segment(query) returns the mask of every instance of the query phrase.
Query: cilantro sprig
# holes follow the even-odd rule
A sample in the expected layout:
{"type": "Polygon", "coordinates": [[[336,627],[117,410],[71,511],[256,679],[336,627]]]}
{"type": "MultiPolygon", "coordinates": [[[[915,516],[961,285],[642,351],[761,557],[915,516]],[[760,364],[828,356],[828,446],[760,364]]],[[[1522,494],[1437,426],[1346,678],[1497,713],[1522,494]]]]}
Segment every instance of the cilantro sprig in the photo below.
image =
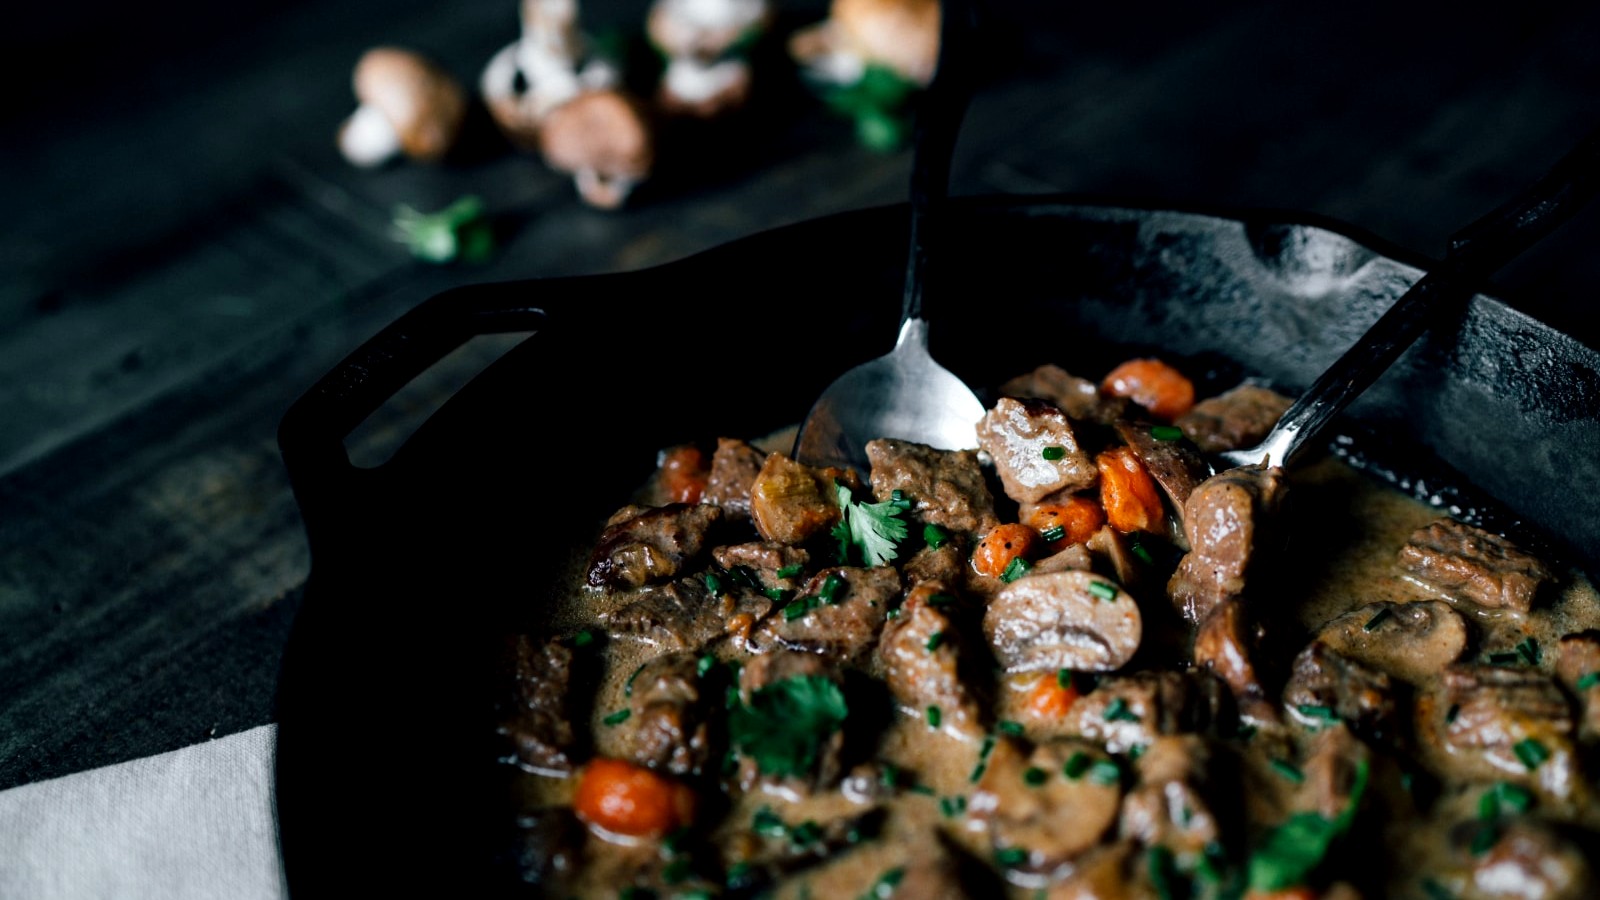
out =
{"type": "Polygon", "coordinates": [[[772,683],[755,691],[748,706],[740,703],[731,708],[728,722],[730,738],[737,749],[751,757],[763,773],[781,776],[803,776],[815,766],[820,745],[841,727],[849,711],[844,696],[837,683],[824,676],[796,676],[772,683]]]}
{"type": "Polygon", "coordinates": [[[1370,764],[1362,760],[1357,766],[1347,806],[1336,818],[1331,819],[1318,813],[1306,812],[1295,814],[1268,835],[1263,843],[1250,857],[1248,869],[1249,888],[1256,891],[1276,891],[1302,884],[1326,856],[1333,843],[1351,827],[1368,782],[1370,764]]]}
{"type": "Polygon", "coordinates": [[[830,533],[837,540],[839,557],[842,564],[849,565],[854,557],[867,566],[884,566],[898,557],[901,543],[906,539],[908,532],[907,522],[899,516],[910,508],[911,501],[897,495],[888,500],[877,503],[863,503],[855,501],[848,486],[835,480],[837,503],[841,510],[841,519],[830,533]]]}

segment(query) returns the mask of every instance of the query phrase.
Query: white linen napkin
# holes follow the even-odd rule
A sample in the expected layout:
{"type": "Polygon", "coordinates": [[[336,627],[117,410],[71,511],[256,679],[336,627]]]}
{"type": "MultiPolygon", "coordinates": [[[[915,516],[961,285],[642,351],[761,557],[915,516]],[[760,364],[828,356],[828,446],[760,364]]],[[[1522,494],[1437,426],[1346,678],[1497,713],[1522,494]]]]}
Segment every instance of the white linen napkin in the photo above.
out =
{"type": "Polygon", "coordinates": [[[0,897],[22,900],[78,900],[82,898],[173,900],[278,900],[288,897],[273,819],[272,766],[275,726],[271,724],[166,753],[0,791],[0,897]]]}

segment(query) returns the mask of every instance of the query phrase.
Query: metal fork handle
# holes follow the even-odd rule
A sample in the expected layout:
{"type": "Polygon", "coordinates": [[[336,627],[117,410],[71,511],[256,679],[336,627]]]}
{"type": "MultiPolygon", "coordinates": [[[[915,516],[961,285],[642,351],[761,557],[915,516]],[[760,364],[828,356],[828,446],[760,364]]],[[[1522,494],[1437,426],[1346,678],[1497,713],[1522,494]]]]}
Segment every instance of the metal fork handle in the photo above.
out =
{"type": "Polygon", "coordinates": [[[1481,281],[1569,219],[1600,190],[1600,131],[1594,132],[1556,163],[1548,174],[1498,208],[1455,233],[1444,261],[1398,298],[1376,323],[1292,404],[1268,436],[1255,447],[1222,455],[1233,465],[1257,464],[1268,461],[1281,466],[1290,463],[1344,408],[1376,380],[1425,330],[1471,297],[1481,281]]]}

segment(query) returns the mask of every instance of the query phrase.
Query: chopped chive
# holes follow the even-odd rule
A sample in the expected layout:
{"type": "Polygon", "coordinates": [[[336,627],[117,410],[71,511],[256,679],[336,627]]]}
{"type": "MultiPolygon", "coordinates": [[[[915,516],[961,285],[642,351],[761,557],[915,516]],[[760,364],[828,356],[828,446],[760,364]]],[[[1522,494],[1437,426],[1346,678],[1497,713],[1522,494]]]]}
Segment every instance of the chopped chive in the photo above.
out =
{"type": "Polygon", "coordinates": [[[1445,722],[1449,724],[1453,723],[1459,715],[1460,709],[1460,704],[1452,704],[1448,709],[1445,715],[1445,722]]]}
{"type": "Polygon", "coordinates": [[[926,720],[930,728],[939,728],[942,720],[942,713],[940,707],[936,706],[928,706],[926,709],[926,720]]]}
{"type": "Polygon", "coordinates": [[[730,686],[725,689],[725,708],[732,709],[740,705],[740,696],[737,688],[730,686]]]}
{"type": "Polygon", "coordinates": [[[986,763],[979,762],[972,771],[969,776],[969,783],[978,783],[983,776],[986,770],[986,763]]]}
{"type": "Polygon", "coordinates": [[[630,717],[631,713],[629,709],[624,708],[604,717],[601,722],[608,726],[615,726],[625,721],[630,717]]]}
{"type": "Polygon", "coordinates": [[[949,539],[949,535],[947,531],[937,524],[928,523],[923,530],[923,540],[931,548],[936,550],[942,547],[949,539]]]}
{"type": "Polygon", "coordinates": [[[803,600],[796,600],[783,607],[782,613],[785,621],[792,621],[805,615],[809,610],[809,605],[803,600]]]}
{"type": "Polygon", "coordinates": [[[980,760],[987,760],[996,745],[995,739],[991,736],[986,735],[981,745],[979,756],[980,760]]]}
{"type": "Polygon", "coordinates": [[[882,785],[888,788],[892,788],[896,787],[899,781],[900,770],[893,763],[883,762],[880,777],[880,781],[882,785]]]}
{"type": "Polygon", "coordinates": [[[1421,882],[1421,887],[1431,900],[1457,900],[1454,893],[1433,879],[1424,877],[1421,882]]]}
{"type": "Polygon", "coordinates": [[[806,820],[792,829],[790,835],[791,842],[797,847],[803,847],[817,841],[823,836],[823,832],[819,824],[813,820],[806,820]]]}
{"type": "Polygon", "coordinates": [[[1130,548],[1131,552],[1143,562],[1147,564],[1154,564],[1154,557],[1138,538],[1131,540],[1130,548]]]}
{"type": "Polygon", "coordinates": [[[1372,616],[1368,620],[1363,626],[1363,630],[1367,632],[1372,632],[1385,621],[1393,616],[1392,608],[1384,607],[1377,612],[1372,616]]]}
{"type": "Polygon", "coordinates": [[[575,634],[572,640],[573,646],[578,647],[586,647],[594,642],[595,636],[592,630],[586,628],[579,631],[575,634]]]}
{"type": "Polygon", "coordinates": [[[1506,782],[1497,782],[1483,793],[1480,797],[1478,812],[1481,819],[1493,819],[1506,810],[1517,813],[1526,812],[1534,802],[1534,796],[1528,789],[1506,782]]]}
{"type": "Polygon", "coordinates": [[[1275,758],[1269,761],[1269,765],[1278,775],[1295,784],[1303,783],[1305,776],[1296,766],[1284,760],[1275,758]]]}
{"type": "Polygon", "coordinates": [[[1058,524],[1050,527],[1040,532],[1041,537],[1045,542],[1053,543],[1062,539],[1066,536],[1066,529],[1062,526],[1058,524]]]}
{"type": "Polygon", "coordinates": [[[700,657],[697,663],[696,670],[697,677],[705,677],[716,664],[716,658],[712,655],[708,653],[700,657]]]}
{"type": "Polygon", "coordinates": [[[909,790],[914,793],[925,796],[935,796],[936,792],[931,786],[920,784],[915,784],[910,786],[909,790]]]}
{"type": "Polygon", "coordinates": [[[1483,822],[1477,827],[1470,842],[1469,851],[1473,857],[1478,857],[1484,855],[1498,842],[1499,832],[1493,823],[1483,822]]]}
{"type": "Polygon", "coordinates": [[[1296,707],[1300,713],[1308,718],[1324,721],[1336,721],[1338,716],[1335,710],[1327,706],[1307,704],[1301,704],[1296,707]]]}
{"type": "Polygon", "coordinates": [[[933,608],[941,608],[953,605],[957,602],[954,596],[946,594],[933,594],[927,598],[926,605],[933,608]]]}
{"type": "Polygon", "coordinates": [[[803,566],[799,564],[794,564],[777,569],[775,574],[779,578],[784,579],[791,578],[800,574],[803,570],[803,566]]]}
{"type": "Polygon", "coordinates": [[[1093,761],[1089,755],[1081,750],[1073,753],[1063,765],[1063,774],[1070,780],[1077,780],[1088,770],[1093,761]]]}
{"type": "Polygon", "coordinates": [[[1587,690],[1600,684],[1600,671],[1593,671],[1585,674],[1577,680],[1576,684],[1577,690],[1587,690]]]}
{"type": "Polygon", "coordinates": [[[1023,864],[1027,861],[1029,853],[1024,848],[1012,847],[996,851],[995,860],[998,865],[1005,868],[1014,868],[1023,864]]]}
{"type": "Polygon", "coordinates": [[[996,727],[1000,732],[1010,736],[1021,736],[1025,733],[1025,729],[1022,723],[1012,720],[1001,720],[996,727]]]}
{"type": "Polygon", "coordinates": [[[1103,719],[1108,722],[1121,721],[1127,721],[1136,722],[1140,721],[1140,716],[1129,709],[1125,698],[1117,697],[1110,703],[1102,714],[1103,719]]]}
{"type": "Polygon", "coordinates": [[[704,576],[703,580],[708,591],[715,595],[722,593],[722,580],[718,575],[712,572],[707,572],[704,576]]]}
{"type": "Polygon", "coordinates": [[[898,619],[901,614],[901,610],[897,608],[888,610],[885,617],[892,620],[898,619]]]}
{"type": "Polygon", "coordinates": [[[1103,786],[1110,786],[1118,784],[1121,780],[1121,770],[1116,763],[1110,760],[1098,760],[1089,767],[1089,778],[1093,783],[1103,786]]]}
{"type": "Polygon", "coordinates": [[[692,861],[685,856],[671,861],[662,871],[662,878],[666,884],[678,884],[685,880],[692,872],[692,861]]]}
{"type": "Polygon", "coordinates": [[[1488,662],[1492,665],[1502,666],[1515,664],[1519,659],[1519,654],[1513,650],[1506,652],[1502,652],[1492,653],[1488,655],[1488,662]]]}
{"type": "Polygon", "coordinates": [[[826,604],[833,604],[838,602],[838,592],[845,582],[836,573],[830,573],[824,580],[818,592],[817,597],[820,601],[826,604]]]}
{"type": "Polygon", "coordinates": [[[1253,738],[1257,732],[1257,727],[1252,724],[1240,721],[1235,730],[1237,737],[1247,742],[1253,738]]]}
{"type": "Polygon", "coordinates": [[[1165,441],[1173,441],[1181,439],[1183,435],[1181,428],[1169,425],[1157,425],[1150,428],[1149,432],[1152,437],[1158,440],[1165,441]]]}
{"type": "Polygon", "coordinates": [[[1130,760],[1136,761],[1147,751],[1147,745],[1143,744],[1132,744],[1127,751],[1127,755],[1130,760]]]}
{"type": "Polygon", "coordinates": [[[780,603],[785,602],[789,595],[789,592],[777,587],[763,589],[762,593],[770,599],[780,603]]]}
{"type": "Polygon", "coordinates": [[[1516,645],[1514,649],[1524,660],[1529,665],[1538,665],[1541,660],[1541,650],[1538,641],[1531,636],[1516,645]]]}
{"type": "Polygon", "coordinates": [[[1513,745],[1513,752],[1526,768],[1530,771],[1534,770],[1550,758],[1550,751],[1540,742],[1533,738],[1527,738],[1513,745]]]}
{"type": "Polygon", "coordinates": [[[642,663],[635,668],[626,681],[624,687],[624,697],[631,697],[633,692],[634,682],[644,669],[646,664],[642,663]]]}
{"type": "Polygon", "coordinates": [[[942,814],[948,818],[952,818],[960,814],[965,811],[967,803],[966,798],[960,795],[951,797],[943,797],[940,801],[940,806],[942,814]]]}
{"type": "Polygon", "coordinates": [[[1003,582],[1009,583],[1014,581],[1026,574],[1031,568],[1031,564],[1026,560],[1021,557],[1015,557],[1002,573],[1001,578],[1003,582]]]}
{"type": "Polygon", "coordinates": [[[1055,461],[1064,458],[1066,454],[1066,450],[1063,446],[1055,445],[1046,445],[1041,450],[1041,455],[1043,459],[1050,461],[1055,461]]]}
{"type": "Polygon", "coordinates": [[[727,870],[725,883],[728,887],[733,888],[745,886],[750,875],[751,865],[743,860],[732,864],[727,870]]]}
{"type": "Polygon", "coordinates": [[[1023,771],[1023,779],[1026,784],[1030,786],[1038,786],[1044,784],[1048,777],[1048,773],[1044,770],[1040,768],[1031,766],[1023,771]]]}
{"type": "Polygon", "coordinates": [[[871,887],[865,896],[871,900],[885,900],[893,895],[896,888],[903,879],[905,872],[904,868],[894,868],[884,872],[871,887]]]}
{"type": "Polygon", "coordinates": [[[1057,685],[1063,689],[1073,688],[1074,684],[1072,670],[1065,668],[1060,668],[1057,673],[1057,685]]]}
{"type": "Polygon", "coordinates": [[[925,649],[931,653],[936,651],[944,641],[945,635],[943,630],[932,632],[925,644],[925,649]]]}
{"type": "Polygon", "coordinates": [[[788,833],[788,827],[781,818],[769,807],[763,806],[753,815],[751,828],[755,833],[769,837],[785,837],[788,833]]]}
{"type": "Polygon", "coordinates": [[[1117,595],[1117,588],[1110,583],[1098,581],[1092,581],[1089,586],[1089,591],[1100,600],[1110,602],[1115,600],[1117,595]]]}

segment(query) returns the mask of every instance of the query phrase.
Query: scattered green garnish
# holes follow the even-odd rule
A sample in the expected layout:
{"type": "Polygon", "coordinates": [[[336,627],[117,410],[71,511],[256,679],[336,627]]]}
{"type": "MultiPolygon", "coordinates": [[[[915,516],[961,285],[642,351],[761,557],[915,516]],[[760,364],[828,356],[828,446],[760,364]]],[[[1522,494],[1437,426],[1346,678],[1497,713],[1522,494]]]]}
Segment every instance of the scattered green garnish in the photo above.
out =
{"type": "Polygon", "coordinates": [[[863,896],[861,900],[885,900],[893,895],[896,888],[903,879],[905,872],[904,868],[894,868],[886,871],[880,876],[863,896]]]}
{"type": "Polygon", "coordinates": [[[1393,616],[1392,608],[1384,607],[1377,612],[1372,616],[1368,620],[1363,626],[1363,630],[1367,632],[1372,632],[1377,628],[1385,621],[1393,616]]]}
{"type": "Polygon", "coordinates": [[[1269,765],[1278,775],[1295,784],[1303,783],[1305,777],[1300,769],[1285,760],[1274,758],[1269,761],[1269,765]]]}
{"type": "Polygon", "coordinates": [[[1058,524],[1050,527],[1040,532],[1041,539],[1049,543],[1053,543],[1062,539],[1066,536],[1066,530],[1064,526],[1058,524]]]}
{"type": "Polygon", "coordinates": [[[785,621],[792,621],[804,616],[811,608],[804,598],[792,602],[783,607],[782,614],[785,621]]]}
{"type": "Polygon", "coordinates": [[[625,708],[606,716],[602,720],[603,724],[607,726],[614,726],[620,724],[630,718],[631,714],[630,710],[625,708]]]}
{"type": "Polygon", "coordinates": [[[799,564],[793,564],[791,565],[782,567],[776,570],[776,577],[783,579],[793,578],[803,572],[803,566],[799,564]]]}
{"type": "Polygon", "coordinates": [[[1101,759],[1096,761],[1089,767],[1088,776],[1093,783],[1103,786],[1112,786],[1121,782],[1122,774],[1120,767],[1113,761],[1101,759]]]}
{"type": "Polygon", "coordinates": [[[769,684],[754,693],[748,706],[738,702],[736,692],[730,697],[734,702],[728,721],[729,737],[737,749],[753,758],[758,768],[766,774],[799,776],[808,773],[816,762],[819,746],[841,727],[849,712],[839,685],[824,676],[796,676],[769,684]]]}
{"type": "Polygon", "coordinates": [[[849,565],[852,547],[865,566],[882,566],[897,558],[899,554],[899,543],[905,539],[908,533],[907,523],[898,516],[909,508],[910,500],[897,499],[871,504],[855,502],[848,486],[835,481],[836,500],[842,512],[840,521],[832,530],[831,535],[837,539],[840,561],[849,565]]]}
{"type": "Polygon", "coordinates": [[[1469,851],[1473,857],[1478,857],[1484,855],[1499,841],[1499,830],[1493,823],[1482,822],[1475,829],[1469,847],[1469,851]]]}
{"type": "Polygon", "coordinates": [[[1110,703],[1102,714],[1103,719],[1109,722],[1122,721],[1139,722],[1141,717],[1131,710],[1124,698],[1118,697],[1110,703]]]}
{"type": "Polygon", "coordinates": [[[1089,769],[1093,761],[1087,753],[1078,750],[1072,754],[1063,765],[1063,775],[1070,780],[1077,780],[1089,769]]]}
{"type": "Polygon", "coordinates": [[[954,596],[946,594],[933,594],[927,598],[926,605],[936,609],[954,605],[957,601],[954,596]]]}
{"type": "Polygon", "coordinates": [[[1063,689],[1074,688],[1074,680],[1072,670],[1065,668],[1060,668],[1057,673],[1057,685],[1063,689]]]}
{"type": "Polygon", "coordinates": [[[940,799],[940,808],[943,815],[948,818],[952,818],[964,812],[968,803],[964,796],[956,795],[958,796],[944,797],[940,799]]]}
{"type": "Polygon", "coordinates": [[[1339,718],[1336,711],[1332,708],[1327,706],[1307,704],[1301,704],[1296,707],[1299,713],[1308,718],[1328,722],[1335,721],[1339,718]]]}
{"type": "Polygon", "coordinates": [[[1152,437],[1158,440],[1165,441],[1173,441],[1181,439],[1184,435],[1182,430],[1178,427],[1169,425],[1157,425],[1151,427],[1149,432],[1152,437]]]}
{"type": "Polygon", "coordinates": [[[585,647],[591,645],[596,639],[593,631],[587,628],[579,631],[572,637],[572,646],[579,648],[585,647]]]}
{"type": "Polygon", "coordinates": [[[686,856],[671,861],[662,871],[662,877],[664,882],[670,885],[680,883],[688,878],[692,873],[692,860],[686,856]]]}
{"type": "Polygon", "coordinates": [[[624,687],[624,697],[632,697],[634,682],[643,670],[646,664],[642,663],[635,668],[626,681],[624,687]]]}
{"type": "Polygon", "coordinates": [[[928,547],[936,550],[941,548],[949,539],[949,533],[937,524],[928,523],[923,530],[923,540],[928,547]]]}
{"type": "Polygon", "coordinates": [[[1335,840],[1349,830],[1367,786],[1370,772],[1370,764],[1363,760],[1357,764],[1348,804],[1338,817],[1330,819],[1317,813],[1297,813],[1268,834],[1248,860],[1248,881],[1250,889],[1264,892],[1282,890],[1305,883],[1312,872],[1322,861],[1335,840]]]}
{"type": "Polygon", "coordinates": [[[717,661],[715,657],[709,653],[701,656],[697,662],[696,673],[698,677],[705,677],[715,666],[717,661]]]}
{"type": "Polygon", "coordinates": [[[1027,862],[1029,854],[1027,850],[1019,847],[1011,847],[996,851],[995,860],[998,865],[1004,868],[1012,868],[1022,865],[1027,862]]]}
{"type": "Polygon", "coordinates": [[[1520,654],[1515,651],[1507,651],[1505,652],[1498,652],[1489,654],[1487,658],[1490,664],[1500,666],[1512,665],[1518,662],[1520,654]]]}
{"type": "Polygon", "coordinates": [[[764,588],[761,592],[774,602],[783,603],[786,599],[789,593],[781,588],[773,587],[771,588],[764,588]]]}
{"type": "Polygon", "coordinates": [[[838,602],[838,595],[845,582],[835,573],[830,573],[824,580],[818,592],[817,597],[821,602],[830,605],[838,602]]]}
{"type": "Polygon", "coordinates": [[[1175,884],[1177,878],[1176,865],[1173,855],[1169,849],[1156,844],[1147,851],[1147,873],[1152,886],[1160,900],[1173,900],[1177,895],[1175,884]]]}
{"type": "Polygon", "coordinates": [[[1497,818],[1504,810],[1516,813],[1526,812],[1532,805],[1535,799],[1533,794],[1525,788],[1508,782],[1497,782],[1485,791],[1480,797],[1478,812],[1480,818],[1486,820],[1497,818]]]}
{"type": "Polygon", "coordinates": [[[1014,720],[1002,720],[996,724],[997,730],[1004,734],[1011,736],[1021,736],[1025,734],[1025,728],[1022,723],[1014,720]]]}
{"type": "Polygon", "coordinates": [[[1064,458],[1066,454],[1066,448],[1056,445],[1046,445],[1041,450],[1041,455],[1043,459],[1050,461],[1055,461],[1064,458]]]}
{"type": "Polygon", "coordinates": [[[1424,877],[1421,882],[1421,887],[1431,900],[1457,900],[1455,894],[1433,879],[1424,877]]]}
{"type": "Polygon", "coordinates": [[[1600,685],[1600,671],[1586,673],[1576,681],[1576,688],[1579,690],[1587,690],[1600,685]]]}
{"type": "Polygon", "coordinates": [[[926,709],[926,719],[930,728],[939,728],[942,720],[942,712],[939,706],[928,706],[926,709]]]}
{"type": "Polygon", "coordinates": [[[715,572],[708,572],[703,576],[704,583],[708,591],[714,595],[720,595],[722,592],[722,580],[715,572]]]}
{"type": "Polygon", "coordinates": [[[1458,716],[1460,711],[1460,704],[1452,704],[1448,709],[1445,715],[1445,722],[1449,724],[1454,722],[1458,716]]]}
{"type": "Polygon", "coordinates": [[[1044,770],[1040,768],[1031,766],[1023,771],[1023,779],[1026,784],[1030,786],[1038,786],[1044,784],[1048,777],[1048,773],[1044,770]]]}
{"type": "Polygon", "coordinates": [[[467,195],[435,213],[424,213],[408,205],[398,205],[393,213],[392,232],[394,239],[406,244],[414,257],[432,263],[443,264],[459,260],[474,264],[486,261],[494,252],[494,232],[482,201],[478,196],[467,195]]]}
{"type": "Polygon", "coordinates": [[[1008,583],[1013,582],[1028,572],[1032,567],[1030,563],[1021,557],[1016,557],[1008,565],[1001,575],[1001,581],[1008,583]]]}
{"type": "Polygon", "coordinates": [[[1533,771],[1550,758],[1550,751],[1541,742],[1533,738],[1527,738],[1513,745],[1513,752],[1522,763],[1529,771],[1533,771]]]}
{"type": "Polygon", "coordinates": [[[931,653],[936,651],[940,647],[944,640],[945,634],[942,630],[931,633],[925,644],[926,651],[931,653]]]}
{"type": "Polygon", "coordinates": [[[1514,647],[1515,652],[1529,665],[1538,665],[1541,660],[1541,650],[1538,641],[1530,635],[1514,647]]]}
{"type": "Polygon", "coordinates": [[[1117,595],[1117,588],[1113,585],[1109,583],[1100,581],[1092,581],[1089,586],[1089,591],[1100,600],[1110,602],[1115,600],[1117,595]]]}
{"type": "Polygon", "coordinates": [[[1147,751],[1147,745],[1143,744],[1134,744],[1128,747],[1127,754],[1128,758],[1132,761],[1136,761],[1147,751]]]}
{"type": "Polygon", "coordinates": [[[819,824],[813,820],[806,820],[792,828],[789,836],[792,844],[797,847],[803,847],[816,842],[822,838],[823,832],[819,824]]]}
{"type": "Polygon", "coordinates": [[[1130,544],[1130,551],[1145,564],[1154,564],[1154,557],[1138,538],[1134,538],[1130,544]]]}
{"type": "Polygon", "coordinates": [[[978,762],[969,776],[969,783],[978,783],[982,778],[986,770],[986,762],[978,762]]]}

